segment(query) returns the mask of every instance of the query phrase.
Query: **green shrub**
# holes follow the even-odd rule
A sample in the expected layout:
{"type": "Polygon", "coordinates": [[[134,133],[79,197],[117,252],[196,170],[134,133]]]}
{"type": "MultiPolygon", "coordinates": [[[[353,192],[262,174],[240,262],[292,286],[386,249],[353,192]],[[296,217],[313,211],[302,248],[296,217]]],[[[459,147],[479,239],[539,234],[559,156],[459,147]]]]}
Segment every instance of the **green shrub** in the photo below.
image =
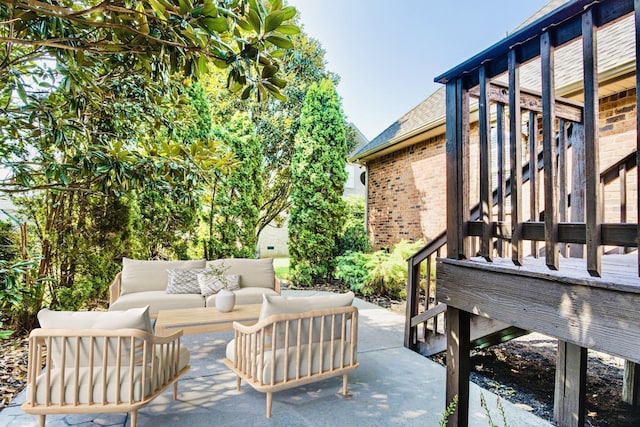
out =
{"type": "Polygon", "coordinates": [[[381,250],[372,253],[352,252],[338,258],[338,265],[335,276],[349,285],[351,289],[364,295],[384,295],[394,298],[405,298],[408,272],[407,259],[423,245],[420,241],[411,243],[403,240],[394,246],[391,251],[381,250]]]}
{"type": "Polygon", "coordinates": [[[359,292],[364,294],[363,289],[369,270],[367,266],[372,254],[370,254],[359,252],[347,252],[346,254],[337,258],[337,263],[335,275],[337,279],[339,279],[351,289],[355,292],[359,292]]]}
{"type": "Polygon", "coordinates": [[[371,249],[370,244],[365,227],[365,201],[363,197],[359,196],[352,196],[344,199],[347,207],[347,212],[345,224],[342,233],[337,242],[337,254],[340,256],[345,255],[349,252],[367,252],[371,249]]]}
{"type": "Polygon", "coordinates": [[[36,322],[36,315],[42,306],[45,279],[37,278],[39,261],[31,258],[31,260],[11,262],[0,260],[0,309],[4,320],[13,330],[26,331],[32,329],[36,322]]]}
{"type": "Polygon", "coordinates": [[[20,237],[15,227],[11,223],[0,220],[0,260],[11,261],[17,259],[20,249],[17,242],[19,242],[20,237]]]}

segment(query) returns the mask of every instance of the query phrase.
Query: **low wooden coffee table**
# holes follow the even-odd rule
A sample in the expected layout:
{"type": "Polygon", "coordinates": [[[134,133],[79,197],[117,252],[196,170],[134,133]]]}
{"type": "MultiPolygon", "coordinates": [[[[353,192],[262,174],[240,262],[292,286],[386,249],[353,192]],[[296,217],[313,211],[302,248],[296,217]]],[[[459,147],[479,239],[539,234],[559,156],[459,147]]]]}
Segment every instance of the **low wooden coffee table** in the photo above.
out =
{"type": "Polygon", "coordinates": [[[185,335],[223,331],[232,329],[233,322],[254,322],[258,320],[261,308],[261,304],[245,304],[243,305],[236,305],[232,311],[227,313],[219,312],[216,308],[210,307],[162,310],[158,312],[155,328],[155,334],[159,336],[167,336],[181,329],[185,335]]]}

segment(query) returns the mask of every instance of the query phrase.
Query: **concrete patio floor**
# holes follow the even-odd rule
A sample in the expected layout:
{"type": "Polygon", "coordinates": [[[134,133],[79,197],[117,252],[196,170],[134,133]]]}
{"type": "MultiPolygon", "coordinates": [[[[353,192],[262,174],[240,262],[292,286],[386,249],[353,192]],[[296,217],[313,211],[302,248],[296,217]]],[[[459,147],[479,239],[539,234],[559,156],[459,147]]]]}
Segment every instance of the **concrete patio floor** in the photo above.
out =
{"type": "MultiPolygon", "coordinates": [[[[232,332],[185,336],[182,341],[191,351],[191,370],[180,380],[178,400],[172,400],[172,387],[139,411],[138,426],[377,426],[437,426],[445,407],[445,368],[403,347],[404,316],[360,300],[354,302],[359,309],[359,327],[358,358],[361,364],[349,377],[349,397],[340,395],[341,377],[274,393],[272,419],[265,418],[265,395],[244,384],[240,392],[236,391],[235,377],[222,363],[227,342],[233,338],[232,332]]],[[[130,426],[129,414],[88,414],[47,416],[47,426],[130,426]]],[[[502,418],[496,406],[497,396],[471,383],[470,426],[489,426],[488,419],[480,405],[480,394],[484,394],[494,423],[502,427],[502,418]]],[[[0,412],[0,427],[37,426],[37,417],[22,413],[20,407],[25,397],[24,390],[9,406],[0,412]]],[[[502,399],[508,426],[551,426],[551,424],[502,399]]],[[[321,292],[284,290],[283,295],[289,296],[317,294],[321,292]]]]}

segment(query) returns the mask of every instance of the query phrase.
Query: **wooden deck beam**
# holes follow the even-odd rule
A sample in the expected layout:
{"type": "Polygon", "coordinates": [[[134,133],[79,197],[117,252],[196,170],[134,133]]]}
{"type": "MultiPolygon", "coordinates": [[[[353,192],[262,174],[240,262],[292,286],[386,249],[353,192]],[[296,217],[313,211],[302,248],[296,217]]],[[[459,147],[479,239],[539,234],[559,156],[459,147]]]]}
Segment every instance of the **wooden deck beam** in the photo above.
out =
{"type": "Polygon", "coordinates": [[[620,357],[636,363],[640,363],[640,331],[637,327],[640,322],[640,289],[635,272],[634,256],[614,255],[605,257],[611,264],[603,268],[603,278],[590,277],[585,268],[585,260],[572,258],[564,259],[561,271],[549,271],[542,260],[528,258],[523,267],[514,266],[509,259],[495,258],[493,263],[488,263],[480,258],[475,258],[471,261],[440,259],[437,265],[437,300],[452,307],[490,318],[525,329],[540,332],[577,345],[620,357]]]}
{"type": "MultiPolygon", "coordinates": [[[[581,123],[583,120],[583,104],[566,98],[558,97],[555,100],[555,109],[557,117],[575,123],[581,123]]],[[[528,89],[520,88],[520,105],[523,110],[538,113],[542,113],[542,97],[540,92],[528,89]]],[[[501,82],[497,81],[492,81],[488,86],[488,97],[491,102],[505,105],[509,104],[509,91],[508,86],[501,82]]],[[[470,97],[480,98],[480,91],[478,87],[469,90],[470,97]]]]}
{"type": "Polygon", "coordinates": [[[558,344],[556,364],[556,373],[554,397],[554,419],[560,426],[567,427],[584,427],[584,417],[586,410],[586,380],[587,358],[587,349],[568,342],[559,340],[558,344]]]}

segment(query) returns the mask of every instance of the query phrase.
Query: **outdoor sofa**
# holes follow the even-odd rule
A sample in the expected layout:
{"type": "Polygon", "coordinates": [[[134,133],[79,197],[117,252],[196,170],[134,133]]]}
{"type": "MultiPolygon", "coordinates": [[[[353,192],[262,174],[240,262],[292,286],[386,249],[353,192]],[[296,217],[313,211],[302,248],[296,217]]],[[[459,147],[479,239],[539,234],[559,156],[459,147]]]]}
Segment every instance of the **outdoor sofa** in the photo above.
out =
{"type": "Polygon", "coordinates": [[[38,416],[38,426],[44,427],[47,414],[71,414],[131,412],[131,427],[136,427],[138,409],[145,405],[173,384],[173,397],[176,399],[178,380],[189,368],[190,352],[180,344],[181,331],[165,337],[153,336],[148,307],[122,311],[102,312],[61,312],[44,309],[37,314],[41,328],[35,329],[30,333],[26,401],[22,406],[24,412],[38,416]]]}
{"type": "Polygon", "coordinates": [[[261,304],[263,295],[280,295],[280,280],[275,276],[272,258],[259,259],[232,258],[209,261],[201,260],[168,261],[160,260],[135,260],[124,257],[122,271],[118,273],[110,287],[110,301],[109,310],[120,310],[149,305],[151,317],[156,317],[159,310],[204,307],[215,307],[216,291],[216,281],[208,288],[203,288],[201,279],[203,275],[213,267],[224,270],[224,274],[235,286],[231,288],[235,295],[235,304],[261,304]]]}
{"type": "Polygon", "coordinates": [[[266,417],[271,418],[272,393],[337,376],[342,376],[342,394],[347,395],[348,374],[358,367],[357,348],[358,309],[352,305],[354,297],[353,291],[344,294],[298,297],[265,296],[258,322],[252,326],[234,322],[234,339],[227,345],[225,364],[237,375],[237,389],[240,390],[242,379],[257,391],[266,393],[266,417]]]}

